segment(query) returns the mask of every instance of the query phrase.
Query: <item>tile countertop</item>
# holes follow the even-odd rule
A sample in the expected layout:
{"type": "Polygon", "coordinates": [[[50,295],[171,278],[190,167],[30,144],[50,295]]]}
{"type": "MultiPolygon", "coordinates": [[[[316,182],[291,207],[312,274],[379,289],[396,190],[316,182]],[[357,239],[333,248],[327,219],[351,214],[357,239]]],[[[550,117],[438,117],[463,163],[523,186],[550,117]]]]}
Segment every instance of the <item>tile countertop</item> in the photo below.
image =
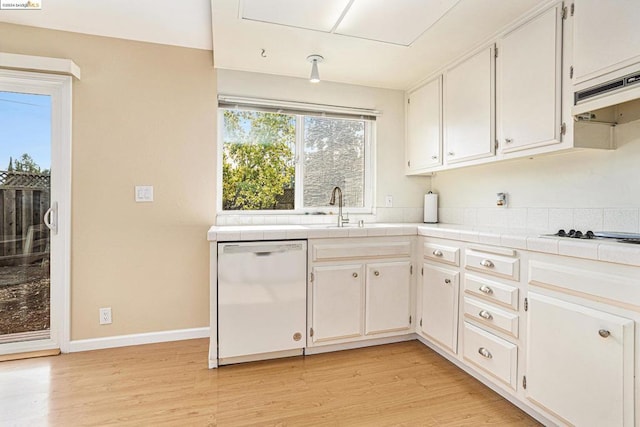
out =
{"type": "Polygon", "coordinates": [[[351,225],[341,228],[325,225],[257,225],[235,226],[212,226],[208,232],[208,241],[237,241],[328,238],[398,236],[407,236],[418,235],[492,245],[532,251],[636,266],[640,266],[640,245],[616,242],[615,240],[602,239],[584,240],[550,237],[541,237],[539,232],[530,230],[481,227],[472,227],[460,225],[447,224],[397,223],[368,223],[363,227],[351,225]]]}

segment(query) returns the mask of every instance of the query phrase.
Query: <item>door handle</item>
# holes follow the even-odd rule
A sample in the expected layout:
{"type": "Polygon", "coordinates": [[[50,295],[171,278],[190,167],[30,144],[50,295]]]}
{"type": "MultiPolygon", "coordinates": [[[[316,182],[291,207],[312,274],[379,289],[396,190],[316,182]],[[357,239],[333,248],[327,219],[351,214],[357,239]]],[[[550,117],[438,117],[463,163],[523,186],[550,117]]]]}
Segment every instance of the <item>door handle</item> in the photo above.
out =
{"type": "Polygon", "coordinates": [[[48,210],[44,213],[43,221],[46,227],[50,229],[53,234],[57,234],[58,230],[58,202],[53,202],[48,210]]]}

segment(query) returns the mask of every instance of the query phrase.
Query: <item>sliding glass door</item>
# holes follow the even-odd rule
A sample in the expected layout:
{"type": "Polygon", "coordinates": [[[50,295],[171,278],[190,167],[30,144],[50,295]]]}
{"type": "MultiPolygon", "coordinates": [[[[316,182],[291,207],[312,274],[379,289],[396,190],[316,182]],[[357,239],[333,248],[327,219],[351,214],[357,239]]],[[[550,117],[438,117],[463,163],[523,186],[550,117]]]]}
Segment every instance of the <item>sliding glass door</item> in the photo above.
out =
{"type": "Polygon", "coordinates": [[[0,70],[0,355],[61,348],[68,342],[69,240],[70,176],[70,140],[71,84],[70,77],[37,73],[0,70]]]}

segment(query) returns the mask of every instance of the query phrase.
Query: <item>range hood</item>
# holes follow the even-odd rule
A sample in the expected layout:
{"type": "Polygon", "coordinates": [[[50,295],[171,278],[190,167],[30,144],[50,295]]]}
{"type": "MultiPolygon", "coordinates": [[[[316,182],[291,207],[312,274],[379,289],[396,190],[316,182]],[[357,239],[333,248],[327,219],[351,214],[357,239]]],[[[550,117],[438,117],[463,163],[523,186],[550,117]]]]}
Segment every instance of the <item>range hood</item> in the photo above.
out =
{"type": "Polygon", "coordinates": [[[586,121],[597,119],[592,113],[597,110],[610,109],[633,101],[640,100],[640,71],[638,71],[574,92],[574,105],[572,109],[572,113],[577,120],[586,121]]]}

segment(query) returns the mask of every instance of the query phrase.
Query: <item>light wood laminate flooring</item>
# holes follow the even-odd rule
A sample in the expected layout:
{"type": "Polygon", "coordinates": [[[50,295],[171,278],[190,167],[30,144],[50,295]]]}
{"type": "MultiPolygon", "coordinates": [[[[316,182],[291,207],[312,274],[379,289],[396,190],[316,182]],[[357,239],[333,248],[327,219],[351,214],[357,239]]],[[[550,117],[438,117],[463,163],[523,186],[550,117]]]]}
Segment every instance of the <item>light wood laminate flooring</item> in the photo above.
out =
{"type": "Polygon", "coordinates": [[[415,341],[332,353],[227,366],[214,370],[207,369],[208,340],[201,339],[68,354],[57,356],[0,363],[0,425],[35,426],[123,425],[218,426],[480,426],[534,426],[539,424],[520,410],[428,348],[415,341]]]}

